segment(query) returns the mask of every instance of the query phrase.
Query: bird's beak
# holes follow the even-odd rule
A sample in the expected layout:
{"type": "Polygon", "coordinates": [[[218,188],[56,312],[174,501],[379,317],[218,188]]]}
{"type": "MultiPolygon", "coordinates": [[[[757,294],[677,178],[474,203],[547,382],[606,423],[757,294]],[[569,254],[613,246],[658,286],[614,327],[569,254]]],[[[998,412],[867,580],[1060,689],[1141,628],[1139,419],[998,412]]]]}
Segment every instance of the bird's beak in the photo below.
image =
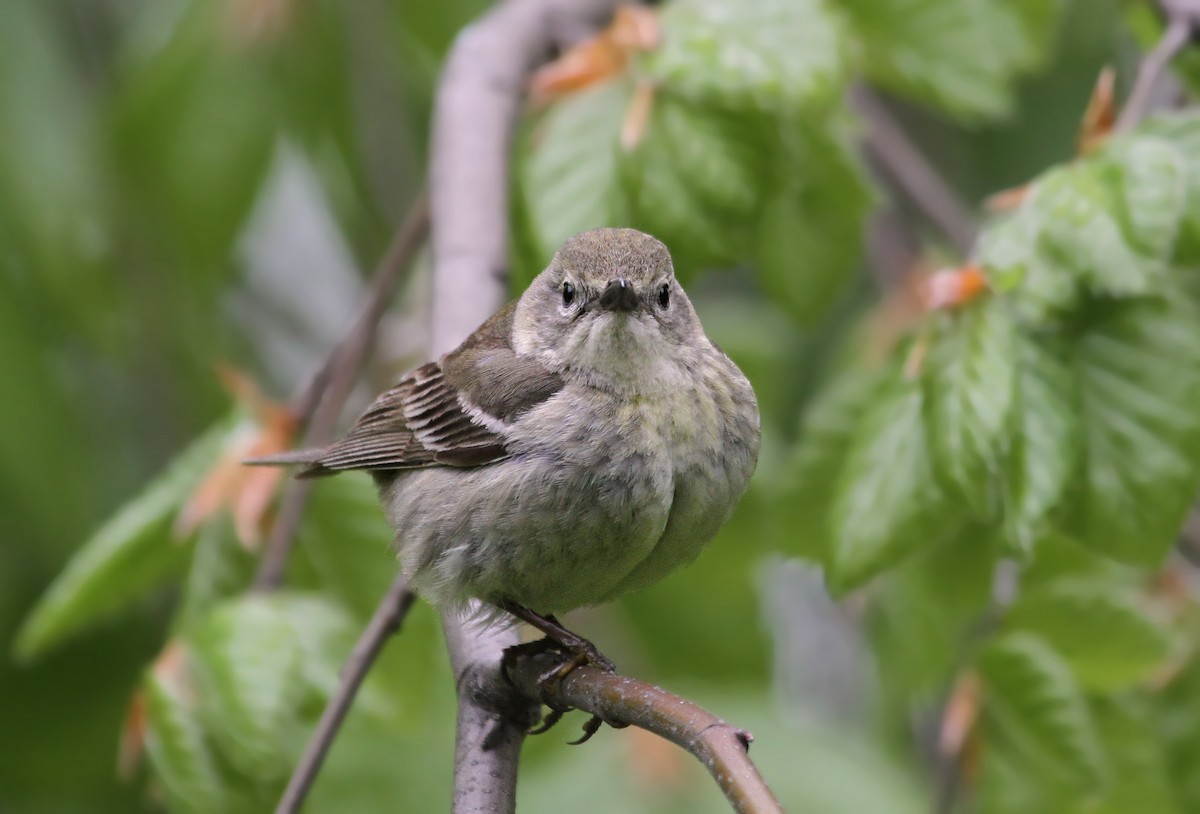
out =
{"type": "Polygon", "coordinates": [[[639,299],[633,288],[624,278],[619,278],[610,282],[601,295],[599,302],[600,308],[604,310],[623,312],[629,312],[635,310],[639,304],[639,299]]]}

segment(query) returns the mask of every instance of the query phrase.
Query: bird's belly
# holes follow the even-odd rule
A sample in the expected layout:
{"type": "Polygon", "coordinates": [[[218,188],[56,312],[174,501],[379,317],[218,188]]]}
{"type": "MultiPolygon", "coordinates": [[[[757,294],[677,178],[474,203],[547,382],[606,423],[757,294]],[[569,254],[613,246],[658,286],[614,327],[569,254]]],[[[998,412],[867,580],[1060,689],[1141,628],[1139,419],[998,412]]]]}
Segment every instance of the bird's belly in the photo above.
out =
{"type": "Polygon", "coordinates": [[[671,471],[667,462],[617,455],[607,465],[582,467],[537,456],[519,457],[476,470],[422,470],[400,476],[388,497],[398,535],[401,562],[415,589],[435,604],[457,604],[472,596],[493,603],[511,600],[541,612],[562,612],[601,601],[653,551],[667,525],[673,494],[671,471]]]}

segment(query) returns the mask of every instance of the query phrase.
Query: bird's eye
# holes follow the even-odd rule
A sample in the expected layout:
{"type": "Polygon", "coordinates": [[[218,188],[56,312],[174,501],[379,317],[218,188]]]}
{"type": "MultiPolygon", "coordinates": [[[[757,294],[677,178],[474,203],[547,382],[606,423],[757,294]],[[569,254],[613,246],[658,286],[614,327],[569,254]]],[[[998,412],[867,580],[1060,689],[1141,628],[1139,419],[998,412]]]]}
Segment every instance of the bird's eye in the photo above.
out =
{"type": "Polygon", "coordinates": [[[563,305],[568,307],[575,301],[576,290],[572,283],[568,282],[564,282],[562,286],[562,297],[563,305]]]}
{"type": "Polygon", "coordinates": [[[665,309],[669,306],[670,300],[670,286],[668,283],[664,283],[660,288],[658,294],[658,303],[661,308],[665,309]]]}

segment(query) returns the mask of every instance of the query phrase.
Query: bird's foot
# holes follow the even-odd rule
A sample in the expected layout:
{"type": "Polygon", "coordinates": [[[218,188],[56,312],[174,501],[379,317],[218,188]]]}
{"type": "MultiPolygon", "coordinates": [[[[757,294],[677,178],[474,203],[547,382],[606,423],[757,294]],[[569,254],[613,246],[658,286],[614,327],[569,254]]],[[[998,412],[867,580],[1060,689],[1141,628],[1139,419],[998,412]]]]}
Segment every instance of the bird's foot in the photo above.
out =
{"type": "MultiPolygon", "coordinates": [[[[538,614],[518,605],[505,605],[504,609],[543,632],[546,638],[506,648],[503,669],[507,673],[516,658],[552,651],[562,657],[556,665],[541,675],[538,682],[543,702],[550,709],[539,725],[530,730],[528,734],[541,734],[552,728],[571,709],[552,702],[551,686],[562,681],[578,668],[589,665],[606,672],[615,672],[615,664],[600,652],[593,643],[565,628],[554,616],[538,614]]],[[[596,733],[605,721],[594,714],[583,726],[583,735],[571,745],[583,744],[596,733]]],[[[615,727],[621,726],[608,722],[615,727]]]]}

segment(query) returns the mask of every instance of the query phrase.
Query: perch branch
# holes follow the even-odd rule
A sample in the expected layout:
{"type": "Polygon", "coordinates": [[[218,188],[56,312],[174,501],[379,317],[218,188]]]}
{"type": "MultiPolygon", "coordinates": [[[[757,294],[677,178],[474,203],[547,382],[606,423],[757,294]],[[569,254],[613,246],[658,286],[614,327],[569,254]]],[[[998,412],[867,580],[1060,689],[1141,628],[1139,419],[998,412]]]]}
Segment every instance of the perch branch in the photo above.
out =
{"type": "MultiPolygon", "coordinates": [[[[613,14],[618,0],[506,0],[460,33],[448,53],[436,92],[430,160],[430,195],[434,265],[431,350],[434,357],[454,348],[507,299],[509,164],[514,130],[530,72],[546,56],[557,33],[599,23],[613,14]]],[[[529,701],[514,701],[512,692],[499,677],[499,660],[504,648],[518,641],[515,628],[471,625],[455,615],[443,618],[449,655],[459,684],[453,812],[514,812],[518,757],[533,704],[529,701]]]]}
{"type": "Polygon", "coordinates": [[[355,646],[343,668],[338,688],[329,701],[276,809],[276,814],[294,814],[299,811],[333,741],[362,683],[388,638],[399,630],[416,597],[408,588],[406,580],[399,575],[393,582],[355,646]]]}
{"type": "MultiPolygon", "coordinates": [[[[426,196],[422,193],[401,225],[373,275],[365,306],[346,336],[333,350],[298,398],[294,408],[306,427],[304,446],[321,446],[332,440],[338,419],[374,341],[379,323],[400,281],[429,229],[429,208],[426,196]]],[[[289,480],[285,489],[276,518],[271,528],[255,580],[255,588],[271,591],[281,583],[291,549],[314,482],[307,480],[289,480]]]]}
{"type": "Polygon", "coordinates": [[[695,704],[657,687],[632,678],[602,671],[589,665],[575,669],[560,681],[542,682],[539,678],[561,666],[563,657],[550,652],[539,652],[531,655],[521,654],[510,661],[507,677],[529,697],[541,697],[552,708],[574,708],[592,714],[615,726],[633,725],[656,734],[688,751],[700,761],[714,778],[737,814],[782,814],[782,808],[749,758],[750,734],[727,723],[695,704]]]}

